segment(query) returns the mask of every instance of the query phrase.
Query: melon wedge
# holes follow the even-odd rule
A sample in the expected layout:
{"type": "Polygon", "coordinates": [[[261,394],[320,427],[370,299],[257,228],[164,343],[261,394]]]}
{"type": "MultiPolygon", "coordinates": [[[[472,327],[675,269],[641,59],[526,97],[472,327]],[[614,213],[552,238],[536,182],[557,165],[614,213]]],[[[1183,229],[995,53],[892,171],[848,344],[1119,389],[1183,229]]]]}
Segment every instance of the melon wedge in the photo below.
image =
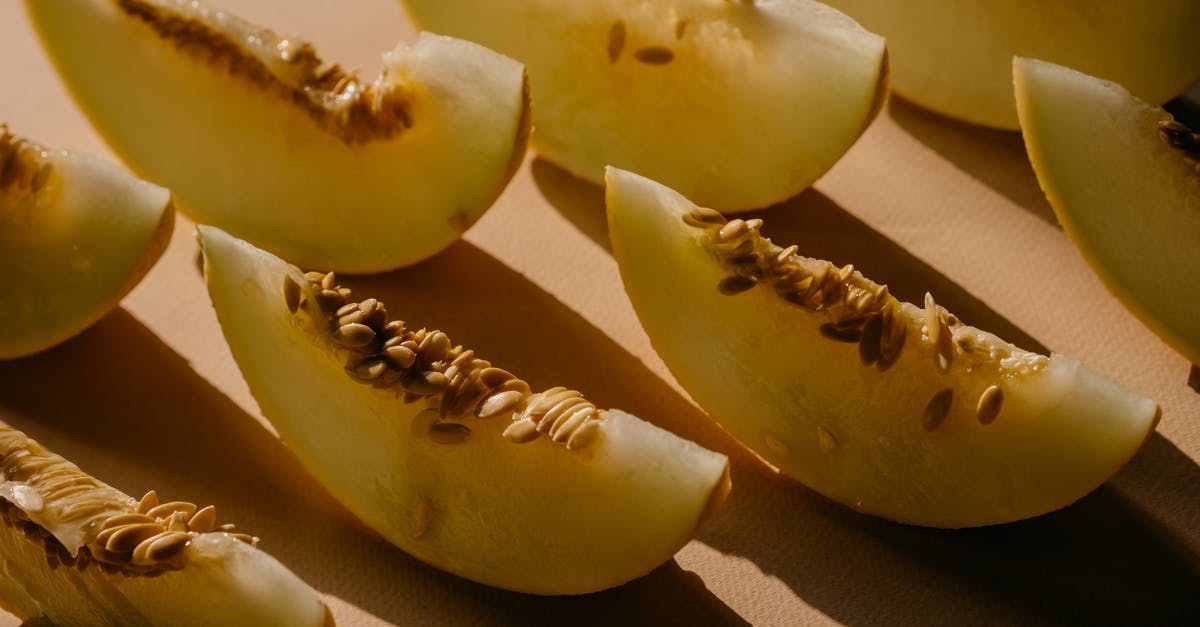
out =
{"type": "Polygon", "coordinates": [[[31,624],[102,625],[322,626],[334,624],[325,605],[309,587],[272,557],[254,547],[258,539],[235,531],[232,524],[217,524],[216,509],[178,501],[161,503],[153,490],[138,501],[98,480],[11,427],[0,423],[0,558],[5,576],[0,579],[0,605],[31,624]]]}
{"type": "Polygon", "coordinates": [[[1101,377],[1063,356],[1028,353],[985,331],[966,325],[927,296],[923,307],[903,303],[853,269],[797,255],[794,247],[782,249],[760,235],[761,220],[726,220],[713,210],[700,208],[669,188],[629,172],[608,170],[607,205],[613,247],[629,297],[656,350],[691,397],[736,438],[775,466],[826,496],[858,510],[904,523],[951,528],[1003,523],[1041,514],[1068,505],[1101,484],[1132,456],[1156,425],[1160,412],[1156,403],[1101,377]]]}
{"type": "Polygon", "coordinates": [[[384,56],[384,74],[369,84],[333,65],[324,64],[310,44],[279,35],[197,2],[158,0],[29,0],[25,4],[48,52],[77,102],[117,153],[140,175],[174,190],[181,210],[200,222],[216,224],[298,263],[353,272],[379,272],[425,259],[451,244],[492,204],[522,161],[529,125],[529,98],[522,65],[471,43],[425,34],[412,46],[402,44],[384,56]]]}
{"type": "Polygon", "coordinates": [[[355,303],[331,274],[301,273],[283,261],[213,227],[200,227],[207,283],[219,320],[237,361],[264,414],[313,475],[364,522],[408,553],[434,566],[488,585],[537,594],[576,594],[612,587],[644,574],[668,559],[688,541],[703,518],[721,503],[729,488],[728,459],[618,410],[600,411],[576,392],[559,387],[532,395],[528,384],[481,359],[437,331],[405,329],[401,321],[388,321],[385,307],[372,298],[355,303]]]}
{"type": "Polygon", "coordinates": [[[138,283],[165,250],[172,230],[174,214],[169,190],[138,180],[122,170],[99,160],[67,150],[51,150],[10,133],[6,125],[0,123],[0,267],[6,268],[6,288],[0,291],[0,359],[17,358],[48,349],[80,333],[110,311],[138,283]]]}
{"type": "Polygon", "coordinates": [[[1200,363],[1200,293],[1187,287],[1200,275],[1200,145],[1197,137],[1162,109],[1133,96],[1121,86],[1053,63],[1018,57],[1013,62],[1016,97],[1027,150],[1041,186],[1071,240],[1114,295],[1158,335],[1194,363],[1200,363]]]}
{"type": "Polygon", "coordinates": [[[650,3],[639,0],[514,0],[404,0],[414,20],[425,28],[476,41],[526,63],[536,94],[534,145],[541,155],[578,176],[600,184],[607,164],[649,175],[725,212],[753,209],[779,202],[808,187],[843,155],[877,113],[886,94],[887,67],[884,41],[827,6],[807,0],[771,0],[749,3],[702,0],[674,0],[650,3]]]}
{"type": "Polygon", "coordinates": [[[970,2],[947,2],[943,0],[826,0],[887,39],[893,62],[893,88],[898,94],[934,111],[973,123],[1016,131],[1018,122],[1012,96],[1011,58],[1015,55],[1039,57],[1126,84],[1139,97],[1159,104],[1170,100],[1200,78],[1200,37],[1196,37],[1196,25],[1200,23],[1200,3],[1193,0],[1158,0],[1154,2],[1130,2],[1126,0],[1047,2],[1040,0],[978,0],[970,2]]]}

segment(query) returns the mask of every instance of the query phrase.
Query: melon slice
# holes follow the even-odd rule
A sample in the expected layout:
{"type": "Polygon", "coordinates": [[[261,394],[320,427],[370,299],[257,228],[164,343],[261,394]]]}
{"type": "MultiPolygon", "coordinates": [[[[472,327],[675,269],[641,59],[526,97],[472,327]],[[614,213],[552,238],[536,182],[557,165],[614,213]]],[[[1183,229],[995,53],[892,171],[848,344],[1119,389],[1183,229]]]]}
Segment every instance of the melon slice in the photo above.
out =
{"type": "Polygon", "coordinates": [[[893,62],[893,88],[898,94],[934,111],[966,121],[996,128],[1017,130],[1018,122],[1012,95],[1011,60],[1014,54],[1048,59],[1126,84],[1139,97],[1160,104],[1179,94],[1200,77],[1200,37],[1196,37],[1196,25],[1200,23],[1200,3],[1193,0],[1159,0],[1151,3],[1108,0],[1081,2],[1047,2],[1040,0],[983,0],[949,3],[944,0],[825,0],[871,29],[886,37],[893,62]]]}
{"type": "Polygon", "coordinates": [[[1121,86],[1052,63],[1018,57],[1013,63],[1016,96],[1027,150],[1041,186],[1068,235],[1113,294],[1155,332],[1194,363],[1200,363],[1200,292],[1187,288],[1200,274],[1200,138],[1162,109],[1133,96],[1121,86]]]}
{"type": "Polygon", "coordinates": [[[582,178],[601,184],[606,164],[644,173],[724,211],[750,210],[779,202],[808,187],[843,155],[876,114],[886,93],[887,67],[884,41],[838,12],[811,0],[770,0],[748,3],[707,0],[673,0],[653,3],[640,0],[516,0],[404,0],[415,21],[428,29],[476,41],[526,63],[537,97],[534,144],[540,154],[582,178]]]}
{"type": "Polygon", "coordinates": [[[609,169],[607,197],[610,232],[626,290],[657,352],[691,396],[737,439],[789,475],[833,499],[861,511],[905,523],[951,528],[1001,523],[1038,515],[1068,505],[1101,484],[1132,456],[1156,425],[1160,412],[1156,403],[1101,377],[1063,356],[1028,353],[985,331],[964,324],[927,295],[923,307],[901,302],[850,266],[840,267],[778,247],[760,235],[761,220],[726,220],[716,211],[700,208],[672,190],[635,174],[609,169]]]}
{"type": "Polygon", "coordinates": [[[618,410],[600,411],[577,392],[558,387],[534,394],[525,382],[452,343],[442,331],[406,329],[400,320],[389,321],[384,305],[373,299],[353,302],[347,289],[336,286],[334,274],[302,273],[278,258],[212,227],[199,227],[209,291],[231,349],[264,414],[308,469],[357,516],[397,546],[431,565],[489,585],[536,594],[575,594],[612,587],[644,574],[668,559],[688,541],[703,518],[721,503],[729,488],[728,459],[618,410]]]}
{"type": "Polygon", "coordinates": [[[21,357],[55,346],[83,331],[110,311],[138,283],[166,248],[172,229],[174,214],[169,190],[139,180],[120,169],[96,159],[67,150],[50,150],[10,133],[6,125],[0,124],[0,267],[5,268],[7,285],[0,293],[0,360],[21,357]]]}
{"type": "Polygon", "coordinates": [[[529,96],[522,66],[475,44],[427,34],[410,47],[402,44],[384,57],[384,73],[370,84],[321,60],[311,45],[294,38],[282,37],[199,3],[164,0],[30,0],[25,4],[50,55],[75,98],[110,145],[136,172],[175,191],[181,210],[200,222],[216,224],[298,263],[353,272],[377,272],[417,262],[447,247],[491,205],[522,161],[529,124],[529,96]]]}
{"type": "Polygon", "coordinates": [[[235,531],[232,524],[217,524],[216,509],[179,501],[161,503],[153,490],[138,501],[98,480],[11,427],[0,423],[0,558],[5,576],[0,579],[0,605],[31,624],[82,625],[242,625],[317,626],[334,624],[325,605],[309,587],[272,557],[254,547],[259,539],[235,531]]]}

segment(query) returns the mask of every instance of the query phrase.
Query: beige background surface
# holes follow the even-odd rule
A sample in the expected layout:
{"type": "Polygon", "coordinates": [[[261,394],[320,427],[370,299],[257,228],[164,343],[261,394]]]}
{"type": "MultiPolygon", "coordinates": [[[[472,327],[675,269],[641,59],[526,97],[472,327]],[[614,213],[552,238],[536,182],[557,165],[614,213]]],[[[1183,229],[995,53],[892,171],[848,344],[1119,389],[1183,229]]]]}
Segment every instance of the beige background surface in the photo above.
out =
{"type": "MultiPolygon", "coordinates": [[[[619,406],[732,456],[735,489],[728,503],[674,559],[640,580],[609,591],[577,598],[538,598],[490,589],[432,570],[365,531],[307,476],[263,421],[221,337],[198,268],[191,223],[182,218],[166,256],[118,310],[81,336],[45,354],[0,365],[0,417],[132,495],[155,487],[161,496],[216,504],[222,517],[262,537],[262,545],[322,593],[341,625],[589,623],[666,624],[939,623],[1145,622],[1200,614],[1200,396],[1187,386],[1190,367],[1112,299],[1069,244],[1037,187],[1019,136],[982,130],[939,118],[894,98],[854,148],[814,189],[765,212],[768,236],[839,264],[851,262],[903,298],[917,300],[926,289],[966,321],[1032,348],[1062,352],[1159,401],[1165,413],[1157,433],[1115,479],[1064,511],[1017,524],[965,531],[938,531],[896,525],[854,513],[763,467],[714,427],[678,388],[650,347],[623,292],[607,241],[601,189],[573,179],[532,154],[501,199],[458,245],[413,268],[351,282],[382,296],[394,314],[416,324],[440,326],[455,339],[540,386],[559,384],[580,388],[601,406],[619,406]]],[[[0,116],[16,132],[53,146],[69,146],[114,159],[53,75],[16,1],[0,2],[0,116]]],[[[324,56],[374,76],[380,53],[415,33],[392,0],[271,2],[221,2],[257,22],[313,40],[324,56]]]]}

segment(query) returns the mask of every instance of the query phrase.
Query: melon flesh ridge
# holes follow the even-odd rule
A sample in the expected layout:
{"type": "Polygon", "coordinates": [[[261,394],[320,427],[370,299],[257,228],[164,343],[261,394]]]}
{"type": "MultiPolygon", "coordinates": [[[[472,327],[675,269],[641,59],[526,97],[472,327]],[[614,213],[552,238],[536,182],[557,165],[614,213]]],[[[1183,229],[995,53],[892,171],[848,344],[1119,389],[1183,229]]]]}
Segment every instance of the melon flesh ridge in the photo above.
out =
{"type": "Polygon", "coordinates": [[[304,286],[304,277],[281,260],[210,227],[200,227],[210,293],[230,346],[263,412],[310,471],[357,516],[396,545],[425,562],[476,581],[508,589],[543,594],[576,594],[614,586],[651,571],[685,544],[710,506],[724,496],[728,460],[621,411],[609,410],[598,441],[583,450],[570,451],[544,437],[527,444],[513,444],[500,436],[509,419],[468,419],[471,440],[456,446],[441,445],[413,434],[412,419],[424,406],[421,402],[405,404],[387,392],[350,380],[325,335],[315,330],[308,317],[289,314],[281,291],[285,274],[304,286]],[[414,534],[414,511],[422,500],[432,512],[424,534],[414,534]]]}
{"type": "Polygon", "coordinates": [[[1157,422],[1157,404],[1104,379],[1059,354],[1044,359],[1014,348],[1008,366],[983,365],[968,372],[960,365],[944,376],[935,373],[932,348],[923,340],[923,310],[907,303],[902,308],[909,334],[899,360],[885,373],[861,365],[857,344],[832,341],[818,334],[826,316],[789,304],[765,286],[732,296],[721,295],[715,287],[725,275],[703,242],[701,232],[680,220],[694,205],[671,190],[633,174],[613,169],[609,173],[609,217],[614,249],[629,296],[655,348],[690,395],[740,441],[780,469],[831,498],[865,512],[902,522],[939,527],[963,527],[1005,522],[1037,515],[1069,504],[1101,484],[1135,452],[1157,422]],[[955,391],[951,415],[931,433],[922,427],[923,409],[933,394],[946,387],[955,391]],[[1005,403],[995,423],[981,426],[975,415],[976,399],[993,383],[1002,387],[1005,403]],[[1035,363],[1041,372],[1019,374],[1035,363]]]}

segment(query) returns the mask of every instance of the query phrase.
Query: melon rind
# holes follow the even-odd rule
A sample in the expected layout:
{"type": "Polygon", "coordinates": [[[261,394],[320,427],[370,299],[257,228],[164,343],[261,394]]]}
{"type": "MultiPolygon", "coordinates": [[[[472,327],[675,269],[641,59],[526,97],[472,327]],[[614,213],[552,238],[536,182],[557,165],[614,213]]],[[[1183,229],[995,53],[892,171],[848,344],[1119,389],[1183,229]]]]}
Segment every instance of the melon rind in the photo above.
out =
{"type": "Polygon", "coordinates": [[[1158,124],[1174,119],[1168,112],[1133,96],[1123,87],[1056,64],[1033,59],[1015,58],[1013,64],[1015,91],[1027,150],[1040,184],[1068,236],[1112,293],[1146,325],[1193,363],[1200,363],[1200,291],[1189,287],[1200,273],[1200,161],[1172,148],[1159,136],[1158,124]]]}
{"type": "Polygon", "coordinates": [[[981,0],[949,3],[942,0],[826,0],[829,4],[847,13],[868,28],[886,37],[892,58],[892,87],[898,94],[936,112],[976,124],[1010,130],[1019,129],[1011,88],[1011,60],[1014,55],[1046,59],[1122,83],[1144,100],[1162,104],[1183,92],[1200,77],[1200,37],[1196,36],[1196,24],[1200,24],[1200,4],[1194,0],[1157,0],[1153,2],[1130,2],[1126,0],[1047,2],[1040,0],[981,0]]]}
{"type": "MultiPolygon", "coordinates": [[[[170,191],[140,180],[117,167],[80,153],[62,149],[45,149],[28,144],[50,172],[37,190],[0,190],[0,267],[5,268],[6,289],[0,291],[0,359],[18,358],[51,348],[82,332],[112,310],[123,297],[136,286],[166,249],[175,219],[170,191]]],[[[0,125],[0,136],[5,136],[5,129],[0,125]]]]}
{"type": "Polygon", "coordinates": [[[723,499],[728,487],[728,459],[623,412],[609,409],[596,442],[576,451],[543,437],[518,445],[502,437],[508,418],[470,419],[471,439],[449,447],[414,432],[413,418],[426,405],[402,402],[389,390],[377,390],[349,378],[326,333],[315,330],[309,317],[290,314],[282,292],[285,275],[304,286],[304,277],[282,260],[212,227],[200,226],[197,231],[204,250],[206,281],[226,339],[261,409],[309,471],[352,512],[394,544],[431,565],[481,583],[536,594],[579,594],[618,585],[651,571],[688,542],[702,518],[723,499]]]}
{"type": "Polygon", "coordinates": [[[651,3],[640,0],[524,0],[506,3],[489,0],[404,0],[411,17],[422,27],[481,43],[526,63],[536,95],[534,146],[542,156],[580,177],[601,185],[605,166],[612,165],[655,177],[708,205],[730,212],[764,207],[791,197],[812,184],[844,154],[872,120],[887,93],[887,54],[884,40],[833,9],[811,0],[762,0],[753,4],[707,0],[675,0],[651,3]],[[673,60],[662,65],[636,61],[638,50],[655,46],[671,50],[673,60]],[[615,61],[610,59],[610,33],[618,21],[624,25],[624,42],[615,61]]]}
{"type": "MultiPolygon", "coordinates": [[[[29,0],[25,5],[48,53],[72,95],[113,150],[141,176],[173,190],[181,210],[198,222],[217,224],[299,264],[360,273],[379,272],[418,262],[449,246],[492,205],[522,160],[529,127],[529,96],[522,65],[472,43],[425,33],[412,45],[401,44],[384,56],[385,84],[399,84],[410,99],[412,125],[390,137],[351,141],[318,125],[301,101],[309,97],[277,84],[293,67],[277,57],[258,69],[259,58],[243,49],[237,62],[207,51],[200,43],[183,50],[158,35],[145,20],[131,17],[122,5],[197,24],[225,21],[270,43],[277,36],[198,3],[163,0],[29,0]],[[258,67],[253,76],[229,67],[258,67]],[[269,68],[277,78],[263,78],[269,68]]],[[[225,34],[224,46],[240,46],[232,30],[225,34]]],[[[282,38],[298,49],[297,40],[282,38]]]]}
{"type": "Polygon", "coordinates": [[[827,340],[818,330],[827,313],[792,305],[764,284],[733,296],[721,295],[716,286],[729,273],[717,262],[703,231],[681,220],[695,205],[675,191],[633,173],[609,169],[607,195],[610,235],[627,293],[657,352],[690,396],[738,440],[784,472],[833,499],[858,510],[905,523],[948,528],[986,525],[1024,519],[1063,507],[1098,487],[1134,454],[1156,424],[1160,412],[1156,403],[1105,379],[1062,355],[1043,357],[1021,351],[984,332],[966,326],[961,331],[1011,354],[1007,364],[985,364],[968,371],[957,361],[946,375],[938,374],[923,325],[924,311],[906,302],[898,307],[908,336],[898,359],[887,371],[862,365],[857,344],[827,340]],[[932,432],[922,425],[923,409],[936,392],[949,388],[955,397],[949,416],[932,432]],[[976,400],[992,384],[1000,387],[1005,399],[998,419],[982,425],[976,416],[976,400]]]}

